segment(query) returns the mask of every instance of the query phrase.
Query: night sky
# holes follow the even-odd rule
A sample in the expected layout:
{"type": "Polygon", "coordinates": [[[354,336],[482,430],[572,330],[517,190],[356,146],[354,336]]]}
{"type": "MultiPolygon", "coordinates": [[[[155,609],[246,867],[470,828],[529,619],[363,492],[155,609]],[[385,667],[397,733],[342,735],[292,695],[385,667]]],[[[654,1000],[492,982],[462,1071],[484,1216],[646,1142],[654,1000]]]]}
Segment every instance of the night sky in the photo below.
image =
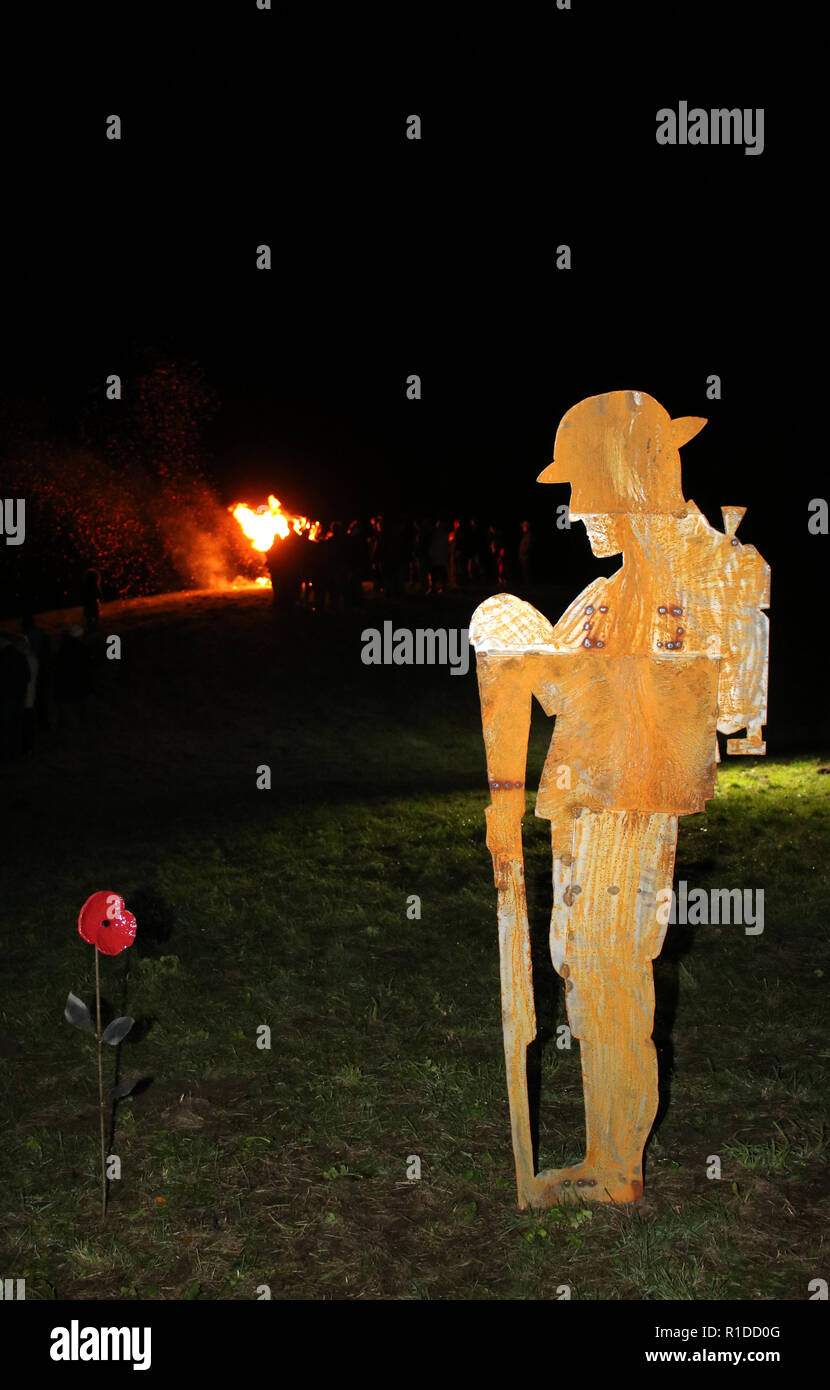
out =
{"type": "MultiPolygon", "coordinates": [[[[774,1337],[788,1302],[813,1300],[828,1274],[799,1253],[813,1249],[827,1188],[817,1178],[826,1132],[814,1101],[819,1059],[828,1056],[817,1000],[826,983],[816,865],[822,869],[821,795],[830,795],[828,536],[809,532],[810,501],[830,497],[826,434],[826,44],[809,7],[691,0],[257,6],[256,0],[112,0],[25,7],[5,28],[1,93],[0,512],[25,490],[29,532],[22,547],[0,538],[0,855],[15,867],[0,896],[8,925],[9,1006],[0,1009],[14,1122],[9,1129],[10,1257],[0,1277],[30,1280],[19,1326],[42,1302],[50,1325],[63,1290],[164,1304],[259,1299],[259,1270],[292,1300],[571,1297],[594,1304],[604,1288],[623,1321],[607,1335],[608,1357],[641,1359],[648,1331],[722,1303],[731,1322],[774,1337]],[[633,389],[655,397],[672,414],[709,422],[681,451],[683,492],[722,529],[721,506],[746,506],[737,534],[771,565],[769,700],[761,776],[681,841],[678,875],[759,872],[776,930],[742,949],[680,922],[656,974],[662,1177],[640,1210],[576,1232],[587,1211],[515,1212],[502,1091],[492,1108],[491,1046],[499,1048],[494,890],[484,847],[485,770],[474,656],[464,677],[365,666],[363,627],[468,629],[473,611],[498,582],[406,593],[366,582],[353,553],[367,539],[334,537],[327,554],[294,538],[266,564],[235,528],[230,503],[264,504],[328,524],[372,517],[496,525],[515,559],[523,518],[533,526],[531,575],[515,563],[509,587],[554,622],[592,579],[618,570],[621,558],[595,559],[582,524],[556,529],[557,509],[568,505],[569,485],[539,486],[562,416],[585,397],[633,389]],[[84,1127],[97,1144],[93,1069],[76,1097],[56,1060],[64,989],[92,998],[88,959],[69,976],[73,897],[119,885],[144,931],[137,969],[105,975],[105,1013],[136,1010],[135,1084],[128,1051],[116,1065],[109,1144],[125,1153],[123,1200],[96,1228],[84,1127]],[[764,110],[764,148],[658,145],[658,110],[692,107],[764,110]],[[40,705],[23,710],[22,657],[12,650],[31,610],[49,636],[40,705]],[[274,1025],[273,1071],[255,1079],[244,1050],[262,1016],[274,1025]],[[651,1314],[635,1352],[636,1306],[668,1301],[685,1312],[651,1314]],[[412,1146],[425,1156],[423,1185],[392,1166],[412,1146]],[[478,924],[476,877],[493,896],[478,924]],[[122,378],[123,402],[107,401],[107,376],[122,378]],[[804,755],[766,791],[766,773],[804,755]],[[256,269],[257,247],[271,246],[272,269],[256,269]],[[176,591],[144,610],[133,597],[176,591]],[[406,399],[407,377],[417,374],[423,397],[406,399]],[[422,139],[406,138],[408,117],[422,119],[422,139]],[[570,248],[572,268],[556,269],[557,247],[570,248]],[[720,378],[722,398],[707,399],[707,378],[720,378]]],[[[651,972],[625,960],[625,889],[606,941],[622,984],[591,996],[597,954],[580,937],[567,1008],[599,1115],[611,1090],[586,1059],[612,1052],[595,1030],[607,1008],[629,1054],[646,1056],[623,987],[635,987],[643,1020],[651,972]]],[[[539,1038],[527,1057],[541,1144],[560,1147],[554,1105],[571,1115],[554,981],[536,918],[547,911],[540,825],[527,863],[539,1038]]],[[[251,1329],[169,1320],[179,1357],[225,1354],[237,1377],[251,1329]]],[[[503,942],[521,925],[525,873],[490,816],[503,942]]],[[[646,843],[639,811],[604,831],[607,864],[646,843]]],[[[524,794],[491,765],[493,805],[517,807],[524,794]]],[[[792,1372],[804,1332],[780,1344],[792,1372]]],[[[629,739],[654,749],[654,721],[629,739]]],[[[633,724],[623,697],[607,718],[633,724]]],[[[520,1015],[503,985],[505,1021],[520,1015]]],[[[621,1156],[624,1125],[607,1121],[621,1156]]]]}
{"type": "MultiPolygon", "coordinates": [[[[536,486],[563,412],[585,396],[628,387],[653,394],[674,414],[705,414],[711,423],[683,452],[684,489],[719,527],[721,503],[748,506],[740,537],[756,544],[773,568],[773,640],[827,668],[815,611],[825,591],[829,538],[807,534],[807,503],[827,493],[815,313],[822,227],[811,189],[816,177],[805,112],[758,58],[757,39],[775,47],[771,30],[727,36],[654,6],[591,6],[574,0],[574,11],[487,21],[473,8],[413,14],[411,22],[320,17],[318,41],[295,34],[285,16],[246,6],[180,9],[181,33],[131,6],[94,55],[78,43],[75,62],[33,102],[7,151],[5,244],[4,418],[46,411],[51,432],[71,440],[79,408],[107,375],[155,358],[197,361],[222,404],[205,435],[206,465],[224,501],[277,494],[290,509],[328,519],[400,509],[411,515],[549,520],[569,489],[536,486]],[[655,142],[656,110],[683,100],[704,107],[765,107],[765,149],[756,157],[734,147],[662,147],[655,142]],[[572,247],[573,270],[555,270],[555,249],[562,242],[572,247]],[[123,140],[105,140],[105,117],[122,116],[123,140]],[[405,140],[405,118],[421,115],[423,140],[405,140]],[[272,246],[273,269],[256,271],[255,247],[272,246]],[[423,400],[405,400],[405,378],[421,375],[423,400]],[[722,377],[722,401],[705,399],[709,374],[722,377]],[[349,57],[337,62],[338,39],[349,34],[349,57]]],[[[581,532],[562,545],[594,565],[581,532]]]]}

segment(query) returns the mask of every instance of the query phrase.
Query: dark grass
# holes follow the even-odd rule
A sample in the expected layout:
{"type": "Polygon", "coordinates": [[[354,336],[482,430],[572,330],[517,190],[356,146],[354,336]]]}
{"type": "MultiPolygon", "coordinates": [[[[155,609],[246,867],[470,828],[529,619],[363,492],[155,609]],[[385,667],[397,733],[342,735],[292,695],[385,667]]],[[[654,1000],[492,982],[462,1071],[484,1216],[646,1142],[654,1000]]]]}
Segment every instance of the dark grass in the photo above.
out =
{"type": "MultiPolygon", "coordinates": [[[[740,926],[672,927],[655,970],[662,1113],[647,1152],[646,1199],[637,1208],[596,1207],[517,1213],[503,1065],[494,889],[484,838],[485,772],[476,683],[437,669],[363,667],[359,631],[390,616],[377,608],[340,619],[324,613],[276,624],[262,594],[155,600],[104,613],[101,631],[123,634],[122,662],[99,661],[95,722],[43,737],[35,759],[0,771],[9,829],[4,833],[0,1271],[27,1280],[27,1298],[254,1298],[263,1283],[281,1298],[557,1298],[566,1284],[579,1299],[805,1299],[809,1280],[826,1273],[828,878],[830,783],[818,758],[727,760],[706,815],[681,818],[676,875],[695,886],[764,888],[765,933],[747,937],[740,926]],[[68,990],[93,1001],[93,955],[75,931],[80,902],[98,887],[119,890],[139,918],[136,946],[102,966],[107,1016],[129,1011],[138,1023],[117,1054],[107,1049],[108,1076],[143,1078],[133,1094],[116,1105],[110,1150],[122,1159],[104,1227],[100,1225],[95,1044],[61,1020],[68,990]],[[272,790],[256,790],[256,768],[271,766],[272,790]],[[706,1178],[709,1156],[721,1157],[721,1181],[706,1178]],[[421,1181],[406,1179],[410,1155],[421,1159],[421,1181]],[[407,919],[407,898],[420,896],[421,920],[407,919]],[[271,1050],[256,1047],[260,1025],[271,1028],[271,1050]]],[[[579,1155],[583,1130],[578,1047],[556,1049],[565,1006],[545,948],[550,870],[547,825],[528,815],[525,836],[541,1038],[530,1063],[539,1084],[539,1156],[545,1166],[579,1155]]],[[[398,611],[410,625],[467,623],[472,602],[440,610],[413,602],[398,611]]],[[[528,780],[540,771],[551,726],[537,709],[528,780]]]]}

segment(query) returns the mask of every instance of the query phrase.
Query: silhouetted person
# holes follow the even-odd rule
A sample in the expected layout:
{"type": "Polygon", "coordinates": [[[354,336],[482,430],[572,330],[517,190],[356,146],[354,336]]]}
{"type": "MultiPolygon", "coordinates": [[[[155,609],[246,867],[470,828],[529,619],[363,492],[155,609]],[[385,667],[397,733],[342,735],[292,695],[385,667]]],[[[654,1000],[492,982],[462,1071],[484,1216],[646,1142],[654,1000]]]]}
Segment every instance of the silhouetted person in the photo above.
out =
{"type": "Polygon", "coordinates": [[[431,521],[427,518],[422,518],[417,524],[417,533],[415,541],[416,565],[416,583],[418,592],[426,592],[429,581],[429,555],[432,527],[431,521]]]}
{"type": "Polygon", "coordinates": [[[304,540],[291,528],[284,538],[277,537],[266,555],[266,561],[272,580],[274,608],[281,613],[291,612],[300,600],[303,582],[306,578],[307,561],[304,540]]]}
{"type": "Polygon", "coordinates": [[[34,707],[37,725],[42,729],[48,729],[50,725],[50,710],[52,695],[53,673],[52,644],[47,634],[38,626],[34,615],[28,612],[21,617],[21,628],[38,662],[34,707]]]}
{"type": "Polygon", "coordinates": [[[456,582],[459,588],[466,588],[468,582],[470,559],[473,552],[474,539],[469,522],[462,521],[454,527],[455,535],[455,572],[456,582]]]}
{"type": "Polygon", "coordinates": [[[527,519],[521,523],[522,527],[522,533],[518,549],[518,558],[522,576],[522,581],[526,585],[532,582],[533,576],[533,551],[534,547],[531,524],[527,519]]]}
{"type": "MultiPolygon", "coordinates": [[[[334,520],[325,544],[326,570],[326,592],[331,610],[341,612],[349,603],[351,584],[350,544],[342,523],[334,520]]],[[[318,543],[316,550],[320,552],[324,549],[318,543]]],[[[325,598],[324,594],[321,598],[321,607],[325,598]]]]}
{"type": "Polygon", "coordinates": [[[509,523],[506,530],[502,532],[502,546],[500,583],[504,584],[512,583],[515,575],[516,561],[518,547],[515,538],[515,523],[509,523]]]}
{"type": "Polygon", "coordinates": [[[374,593],[379,593],[384,589],[385,579],[385,533],[383,515],[379,515],[370,519],[370,545],[371,569],[374,593]]]}
{"type": "Polygon", "coordinates": [[[404,516],[400,515],[388,522],[384,534],[384,591],[387,596],[394,599],[400,598],[404,591],[407,573],[410,539],[408,522],[404,516]]]}
{"type": "Polygon", "coordinates": [[[486,548],[486,537],[475,518],[471,518],[467,530],[467,576],[470,583],[475,585],[480,583],[484,572],[484,556],[486,548]]]}
{"type": "Polygon", "coordinates": [[[500,582],[501,565],[503,545],[503,537],[501,533],[492,523],[488,528],[487,537],[487,548],[485,560],[485,575],[489,584],[494,584],[500,582]]]}
{"type": "Polygon", "coordinates": [[[446,524],[439,519],[435,524],[431,535],[429,559],[430,566],[429,575],[430,580],[429,593],[436,594],[442,592],[447,584],[449,552],[449,542],[446,524]]]}
{"type": "Polygon", "coordinates": [[[350,602],[353,607],[363,607],[364,601],[363,580],[366,574],[368,550],[363,525],[356,518],[349,526],[347,535],[348,549],[348,577],[350,602]]]}
{"type": "Polygon", "coordinates": [[[317,592],[319,563],[324,548],[316,542],[312,542],[307,531],[295,533],[294,562],[297,584],[298,602],[310,610],[316,606],[322,607],[322,596],[317,592]]]}
{"type": "Polygon", "coordinates": [[[459,586],[459,566],[460,562],[459,547],[459,539],[461,528],[461,521],[456,518],[448,537],[448,583],[451,590],[459,586]]]}

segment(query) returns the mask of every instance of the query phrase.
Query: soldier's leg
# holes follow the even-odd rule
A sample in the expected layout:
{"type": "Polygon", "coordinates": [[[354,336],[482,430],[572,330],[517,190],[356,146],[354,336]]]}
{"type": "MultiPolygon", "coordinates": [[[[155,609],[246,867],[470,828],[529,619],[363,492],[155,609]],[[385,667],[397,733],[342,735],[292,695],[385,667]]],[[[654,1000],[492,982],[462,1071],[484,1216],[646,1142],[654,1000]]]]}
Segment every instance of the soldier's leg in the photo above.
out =
{"type": "Polygon", "coordinates": [[[657,921],[657,889],[671,886],[677,825],[676,817],[629,812],[584,813],[574,824],[573,852],[559,855],[551,938],[553,964],[566,981],[566,997],[571,1033],[580,1040],[586,1120],[586,1157],[580,1165],[539,1175],[537,1197],[545,1204],[572,1196],[608,1201],[635,1201],[642,1193],[642,1151],[657,1108],[657,1060],[651,1037],[654,1007],[652,960],[659,952],[666,928],[657,921]]]}

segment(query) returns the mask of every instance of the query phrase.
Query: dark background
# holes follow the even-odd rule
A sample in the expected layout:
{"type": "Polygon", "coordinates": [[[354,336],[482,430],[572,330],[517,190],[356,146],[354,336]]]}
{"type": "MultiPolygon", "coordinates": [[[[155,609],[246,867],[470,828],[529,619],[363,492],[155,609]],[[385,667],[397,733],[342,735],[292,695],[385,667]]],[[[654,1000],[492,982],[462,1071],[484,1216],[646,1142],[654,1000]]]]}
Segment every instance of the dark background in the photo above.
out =
{"type": "MultiPolygon", "coordinates": [[[[779,1112],[805,1147],[827,1038],[815,1024],[825,968],[818,868],[827,860],[816,761],[830,763],[825,622],[829,538],[808,534],[808,502],[828,493],[824,438],[825,46],[796,6],[606,3],[412,6],[256,9],[254,0],[32,6],[32,33],[4,31],[0,475],[41,439],[71,462],[115,371],[130,402],[142,373],[163,362],[195,363],[218,402],[198,460],[224,502],[276,492],[289,509],[327,519],[394,511],[515,524],[530,515],[549,558],[533,602],[553,619],[591,576],[618,566],[592,557],[583,531],[552,528],[569,488],[536,486],[564,411],[589,395],[628,387],[652,394],[675,415],[707,415],[710,424],[683,450],[685,491],[718,527],[723,503],[748,507],[740,532],[772,565],[769,754],[806,748],[812,765],[760,777],[681,842],[681,874],[765,873],[771,924],[747,965],[740,940],[674,933],[657,971],[663,1083],[675,1057],[695,1087],[691,1113],[668,1112],[666,1168],[633,1289],[608,1355],[642,1354],[630,1310],[703,1274],[705,1287],[803,1299],[825,1193],[816,1150],[808,1178],[736,1185],[720,1245],[698,1159],[733,1130],[776,1150],[770,1119],[779,1112]],[[765,108],[765,149],[657,146],[655,113],[678,105],[765,108]],[[423,118],[421,143],[403,138],[408,113],[423,118]],[[255,270],[255,247],[272,245],[273,270],[255,270]],[[405,401],[409,373],[422,376],[424,400],[405,401]],[[573,270],[555,271],[558,244],[572,246],[573,270]],[[108,114],[123,117],[123,140],[105,140],[108,114]],[[723,400],[706,401],[708,375],[721,376],[723,400]],[[699,989],[675,1031],[676,1001],[699,989]]],[[[140,1298],[173,1273],[177,1310],[203,1276],[155,1218],[123,1204],[120,1236],[80,1242],[76,1165],[97,1125],[80,1051],[56,1047],[63,990],[91,988],[72,923],[81,880],[121,886],[140,921],[134,983],[147,963],[154,1035],[132,1055],[156,1076],[136,1109],[142,1171],[127,1201],[152,1199],[166,1153],[184,1217],[210,1250],[235,1192],[289,1296],[376,1296],[363,1274],[383,1248],[381,1294],[432,1260],[443,1267],[436,1291],[462,1289],[454,1259],[482,1253],[497,1293],[540,1289],[504,1252],[519,1236],[508,1188],[470,1226],[467,1167],[487,1147],[508,1172],[505,1117],[474,1119],[489,1061],[500,1071],[494,944],[482,928],[493,902],[480,819],[484,772],[473,671],[441,700],[431,673],[337,661],[361,625],[397,612],[385,599],[347,616],[314,614],[299,636],[250,595],[223,601],[221,619],[183,603],[176,623],[131,620],[124,664],[104,662],[103,731],[72,728],[3,775],[3,849],[16,870],[3,894],[10,1003],[1,1011],[10,1057],[7,1206],[41,1277],[30,1301],[64,1292],[66,1248],[78,1251],[71,1287],[86,1299],[135,1278],[140,1298]],[[415,1214],[369,1182],[323,1187],[339,1113],[350,1137],[357,1093],[329,1089],[333,1066],[349,1060],[377,1079],[384,1098],[366,1142],[380,1157],[429,1105],[423,1144],[453,1160],[452,1133],[464,1136],[464,1166],[415,1214]],[[415,1038],[443,1062],[438,998],[464,982],[465,1065],[477,1102],[457,1110],[402,1069],[415,1038]],[[235,1003],[247,990],[286,1039],[256,1087],[236,1075],[235,1003]],[[156,1149],[190,1083],[210,1099],[206,1167],[191,1167],[192,1133],[156,1149]],[[389,927],[411,875],[434,903],[414,934],[389,927]],[[238,1161],[242,1113],[273,1143],[274,1168],[238,1161]],[[296,1240],[260,1219],[259,1190],[299,1220],[296,1240]],[[265,755],[279,770],[272,800],[261,799],[245,769],[265,755]],[[348,1222],[345,1245],[327,1224],[309,1230],[308,1216],[335,1203],[348,1222]],[[182,961],[180,976],[152,982],[163,961],[182,961]],[[335,1254],[341,1286],[317,1282],[335,1254]]],[[[407,595],[399,607],[418,623],[463,624],[483,594],[466,591],[436,600],[407,595]]],[[[32,547],[0,544],[0,622],[12,631],[21,605],[5,601],[32,547]]],[[[620,1300],[612,1235],[593,1244],[597,1286],[620,1300]]],[[[528,879],[547,917],[549,861],[537,835],[528,879]]],[[[218,1265],[201,1297],[234,1292],[218,1265]]]]}
{"type": "Polygon", "coordinates": [[[82,16],[57,79],[37,73],[31,101],[7,118],[7,186],[13,193],[5,227],[4,426],[8,444],[21,420],[71,444],[82,408],[108,373],[167,359],[196,361],[220,403],[205,440],[204,466],[225,501],[276,493],[289,509],[329,519],[379,511],[533,521],[550,544],[547,578],[573,584],[618,562],[594,562],[580,526],[569,535],[551,528],[568,488],[536,486],[563,412],[585,396],[629,387],[654,395],[674,414],[705,414],[710,424],[684,451],[684,489],[718,526],[722,503],[748,506],[739,536],[756,544],[773,568],[773,696],[811,705],[802,723],[812,737],[822,727],[826,645],[821,623],[829,539],[807,533],[808,501],[827,492],[820,436],[817,176],[809,86],[790,83],[787,44],[804,37],[734,5],[734,31],[704,23],[695,9],[574,4],[574,9],[487,19],[471,7],[390,19],[314,14],[304,35],[282,13],[258,11],[248,6],[177,7],[174,17],[129,5],[85,43],[82,16]],[[694,106],[765,107],[765,149],[759,156],[737,147],[661,147],[655,142],[656,111],[684,99],[694,106]],[[104,139],[105,117],[115,111],[123,118],[122,141],[104,139]],[[421,142],[405,140],[405,117],[414,111],[424,122],[421,142]],[[414,371],[422,378],[423,400],[407,402],[404,379],[414,371]],[[572,246],[573,270],[554,269],[558,244],[572,246]],[[272,271],[255,270],[255,247],[272,247],[272,271]],[[706,378],[721,376],[723,400],[706,401],[706,378]],[[806,657],[812,677],[805,683],[792,669],[806,657]]]}

